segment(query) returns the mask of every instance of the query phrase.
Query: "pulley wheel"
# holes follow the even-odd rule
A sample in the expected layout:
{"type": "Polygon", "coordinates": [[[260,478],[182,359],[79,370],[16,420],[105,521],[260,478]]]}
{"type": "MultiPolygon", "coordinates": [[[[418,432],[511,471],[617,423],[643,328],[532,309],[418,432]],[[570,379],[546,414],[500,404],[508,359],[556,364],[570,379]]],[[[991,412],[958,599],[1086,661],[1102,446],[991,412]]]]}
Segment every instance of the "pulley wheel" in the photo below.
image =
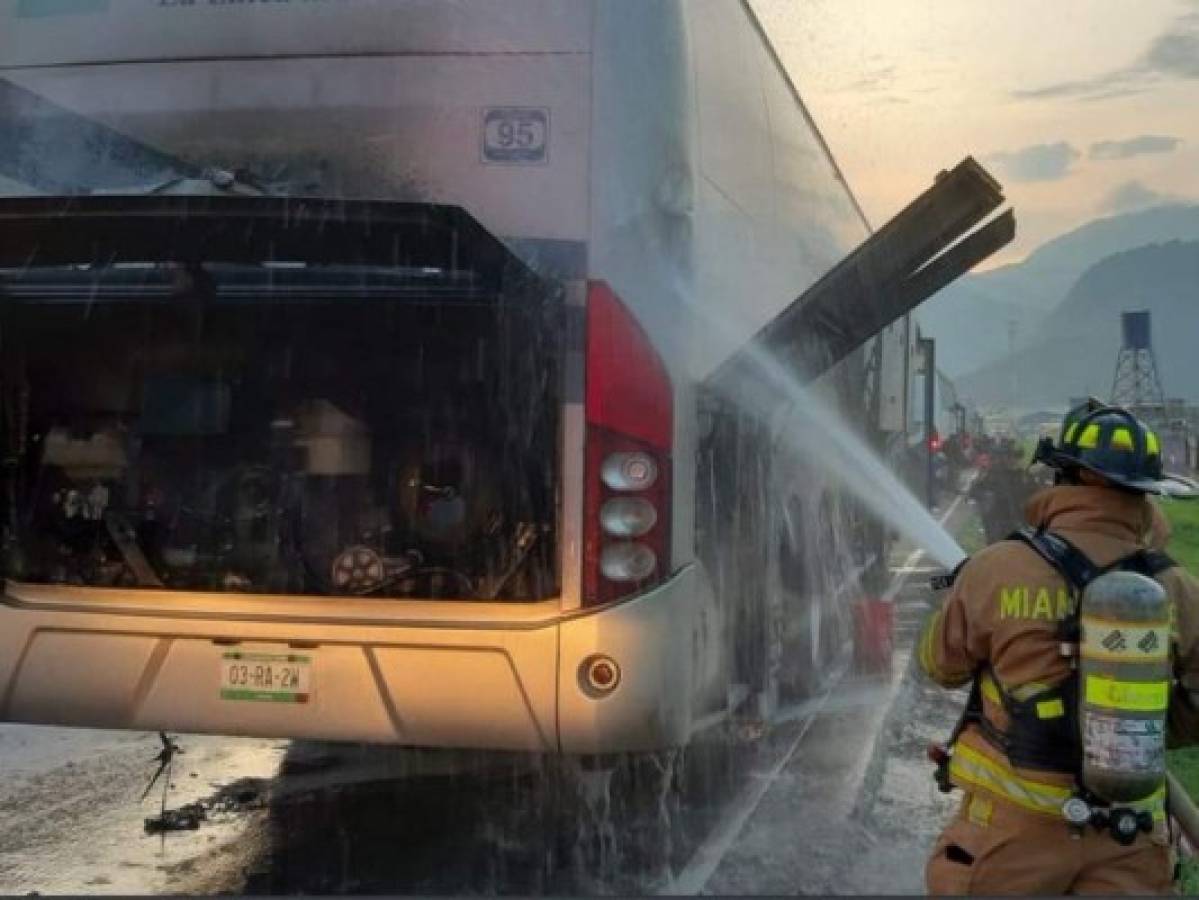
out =
{"type": "Polygon", "coordinates": [[[332,586],[336,592],[357,595],[366,594],[378,589],[383,584],[385,577],[385,569],[383,560],[379,553],[373,549],[365,546],[353,546],[341,552],[332,563],[331,576],[332,586]]]}

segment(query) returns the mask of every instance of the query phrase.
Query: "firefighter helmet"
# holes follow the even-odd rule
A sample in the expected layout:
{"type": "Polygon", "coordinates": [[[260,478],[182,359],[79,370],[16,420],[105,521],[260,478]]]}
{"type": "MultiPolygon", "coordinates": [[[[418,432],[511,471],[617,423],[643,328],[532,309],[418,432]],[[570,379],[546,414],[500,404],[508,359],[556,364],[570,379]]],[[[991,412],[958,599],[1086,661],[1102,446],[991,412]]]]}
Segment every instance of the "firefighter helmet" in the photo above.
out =
{"type": "Polygon", "coordinates": [[[1160,443],[1157,435],[1144,423],[1126,409],[1101,405],[1092,401],[1068,413],[1057,446],[1048,438],[1042,439],[1034,459],[1059,470],[1087,469],[1101,476],[1120,488],[1140,493],[1163,493],[1163,475],[1160,443]]]}

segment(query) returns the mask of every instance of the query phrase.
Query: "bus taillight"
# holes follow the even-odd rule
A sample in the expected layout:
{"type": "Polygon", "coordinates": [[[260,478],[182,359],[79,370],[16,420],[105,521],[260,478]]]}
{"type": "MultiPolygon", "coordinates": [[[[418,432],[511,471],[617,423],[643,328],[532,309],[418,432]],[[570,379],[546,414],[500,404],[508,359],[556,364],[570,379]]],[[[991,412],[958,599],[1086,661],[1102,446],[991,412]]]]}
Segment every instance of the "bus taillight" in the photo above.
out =
{"type": "Polygon", "coordinates": [[[584,514],[583,603],[590,606],[609,602],[642,590],[663,578],[670,570],[670,457],[673,441],[673,389],[664,363],[644,330],[606,284],[598,281],[589,285],[587,308],[586,367],[586,415],[587,425],[584,514]]]}

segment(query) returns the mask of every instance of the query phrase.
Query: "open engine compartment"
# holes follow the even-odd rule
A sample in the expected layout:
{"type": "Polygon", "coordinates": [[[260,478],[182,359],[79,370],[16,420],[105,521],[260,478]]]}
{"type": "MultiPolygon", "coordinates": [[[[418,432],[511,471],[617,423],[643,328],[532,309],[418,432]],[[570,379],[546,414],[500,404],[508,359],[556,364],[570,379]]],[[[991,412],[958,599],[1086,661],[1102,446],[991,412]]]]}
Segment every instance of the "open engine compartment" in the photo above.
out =
{"type": "Polygon", "coordinates": [[[495,283],[464,270],[317,265],[293,260],[261,263],[137,262],[0,270],[0,405],[4,452],[4,567],[12,580],[73,585],[323,595],[473,599],[541,599],[556,591],[559,307],[553,288],[525,273],[495,283]]]}

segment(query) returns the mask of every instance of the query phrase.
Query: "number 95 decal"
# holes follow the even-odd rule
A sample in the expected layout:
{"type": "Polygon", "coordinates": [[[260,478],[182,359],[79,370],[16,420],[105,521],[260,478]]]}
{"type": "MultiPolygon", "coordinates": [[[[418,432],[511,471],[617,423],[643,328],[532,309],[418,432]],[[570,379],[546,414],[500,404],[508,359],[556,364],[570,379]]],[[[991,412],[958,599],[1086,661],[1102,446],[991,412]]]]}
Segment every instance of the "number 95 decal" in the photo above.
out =
{"type": "Polygon", "coordinates": [[[545,164],[548,159],[549,127],[549,110],[542,108],[501,107],[484,109],[483,114],[483,162],[488,163],[521,164],[545,164]]]}

